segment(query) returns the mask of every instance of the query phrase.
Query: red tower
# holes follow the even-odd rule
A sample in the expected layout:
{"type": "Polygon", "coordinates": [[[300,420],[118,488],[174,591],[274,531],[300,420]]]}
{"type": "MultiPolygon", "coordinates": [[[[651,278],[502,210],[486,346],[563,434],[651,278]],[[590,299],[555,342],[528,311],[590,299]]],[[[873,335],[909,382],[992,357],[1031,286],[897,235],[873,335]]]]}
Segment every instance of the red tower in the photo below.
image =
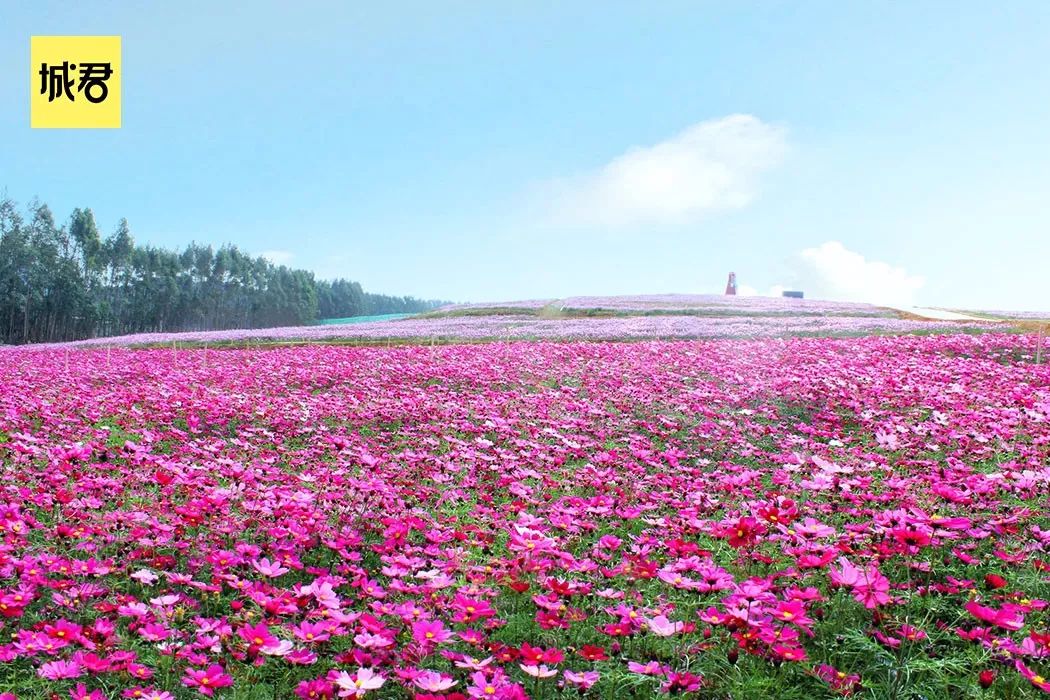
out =
{"type": "Polygon", "coordinates": [[[728,278],[727,287],[726,285],[725,295],[731,295],[735,296],[737,293],[736,277],[735,272],[730,272],[728,278]]]}

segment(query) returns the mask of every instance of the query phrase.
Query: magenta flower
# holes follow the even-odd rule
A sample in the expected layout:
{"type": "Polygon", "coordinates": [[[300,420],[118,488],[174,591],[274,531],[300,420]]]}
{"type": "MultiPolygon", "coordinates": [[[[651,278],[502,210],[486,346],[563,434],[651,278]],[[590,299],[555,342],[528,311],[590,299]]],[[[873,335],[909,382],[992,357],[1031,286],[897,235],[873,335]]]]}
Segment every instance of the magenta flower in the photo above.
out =
{"type": "Polygon", "coordinates": [[[155,642],[167,640],[171,635],[171,630],[162,625],[150,622],[139,628],[138,632],[140,636],[148,641],[155,642]]]}
{"type": "Polygon", "coordinates": [[[99,690],[90,690],[82,683],[78,683],[70,692],[70,696],[71,700],[107,700],[105,695],[99,690]]]}
{"type": "Polygon", "coordinates": [[[421,620],[412,624],[411,628],[413,639],[420,644],[429,645],[434,645],[441,644],[451,639],[452,633],[444,627],[442,622],[434,620],[421,620]]]}
{"type": "Polygon", "coordinates": [[[233,679],[219,664],[213,664],[204,670],[188,668],[181,680],[184,686],[196,688],[201,694],[211,697],[217,689],[233,685],[233,679]]]}
{"type": "Polygon", "coordinates": [[[80,664],[75,661],[57,660],[45,663],[38,669],[38,675],[43,678],[50,680],[72,679],[80,677],[83,673],[83,669],[80,664]]]}
{"type": "Polygon", "coordinates": [[[314,622],[304,621],[292,629],[294,636],[300,640],[308,644],[315,644],[330,640],[332,625],[328,622],[314,622]]]}
{"type": "Polygon", "coordinates": [[[981,621],[1014,631],[1019,630],[1024,626],[1024,616],[1021,607],[1007,603],[997,610],[971,601],[962,606],[975,617],[981,621]]]}
{"type": "Polygon", "coordinates": [[[335,697],[335,685],[326,679],[322,678],[318,679],[308,680],[299,683],[294,691],[297,697],[303,700],[330,700],[335,697]]]}
{"type": "Polygon", "coordinates": [[[269,628],[264,624],[260,623],[252,626],[244,626],[238,629],[237,635],[250,647],[258,648],[276,645],[279,641],[277,637],[270,633],[269,628]]]}

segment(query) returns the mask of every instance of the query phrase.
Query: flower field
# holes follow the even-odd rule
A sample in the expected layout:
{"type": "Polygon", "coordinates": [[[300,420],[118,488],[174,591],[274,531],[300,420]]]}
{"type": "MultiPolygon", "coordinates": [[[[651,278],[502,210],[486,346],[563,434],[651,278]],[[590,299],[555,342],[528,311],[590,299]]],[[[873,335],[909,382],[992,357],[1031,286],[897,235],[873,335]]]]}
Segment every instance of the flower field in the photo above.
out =
{"type": "Polygon", "coordinates": [[[549,319],[534,317],[486,315],[418,318],[363,323],[275,328],[135,334],[115,337],[104,337],[53,345],[52,347],[85,347],[167,345],[174,343],[225,344],[260,342],[314,342],[337,341],[372,343],[394,340],[424,343],[437,342],[511,340],[626,340],[726,338],[768,338],[789,335],[855,335],[860,334],[965,331],[979,332],[996,329],[996,322],[927,321],[865,316],[772,315],[768,316],[729,315],[713,317],[680,315],[630,316],[607,318],[569,318],[549,319]]]}
{"type": "Polygon", "coordinates": [[[839,315],[881,317],[894,317],[891,310],[865,303],[786,298],[782,297],[697,294],[665,294],[657,295],[583,296],[553,299],[445,305],[436,310],[439,314],[483,310],[498,314],[500,310],[540,311],[545,308],[571,312],[584,311],[604,311],[634,313],[692,313],[701,312],[722,313],[729,312],[735,315],[759,315],[782,314],[790,316],[825,315],[839,315]]]}
{"type": "Polygon", "coordinates": [[[617,296],[607,297],[571,297],[557,302],[562,309],[650,312],[667,312],[682,311],[689,312],[718,311],[750,315],[784,314],[788,316],[833,315],[872,317],[893,317],[892,311],[864,303],[758,296],[668,294],[664,295],[617,296]]]}
{"type": "Polygon", "coordinates": [[[309,699],[342,697],[397,698],[1036,698],[1050,691],[1050,375],[1033,334],[948,335],[604,342],[512,342],[445,346],[144,349],[6,349],[0,353],[0,698],[309,699]]]}

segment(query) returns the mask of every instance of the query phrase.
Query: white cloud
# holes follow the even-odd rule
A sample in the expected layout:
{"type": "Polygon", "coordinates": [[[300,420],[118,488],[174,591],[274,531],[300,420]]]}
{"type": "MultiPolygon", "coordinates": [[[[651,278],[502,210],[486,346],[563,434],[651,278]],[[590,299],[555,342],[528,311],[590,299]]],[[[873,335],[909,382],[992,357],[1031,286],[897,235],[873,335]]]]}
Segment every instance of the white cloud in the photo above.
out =
{"type": "Polygon", "coordinates": [[[545,190],[556,220],[561,224],[613,228],[641,225],[683,224],[691,222],[707,213],[744,207],[756,197],[759,175],[780,163],[787,148],[784,129],[766,123],[751,115],[735,114],[697,123],[671,138],[651,146],[631,148],[596,171],[548,183],[545,190]]]}
{"type": "Polygon", "coordinates": [[[791,263],[794,288],[803,290],[807,298],[877,303],[906,306],[914,305],[914,294],[925,285],[925,277],[910,273],[903,268],[879,261],[869,260],[859,253],[848,249],[839,241],[828,241],[819,246],[803,250],[791,263]]]}
{"type": "Polygon", "coordinates": [[[264,258],[275,265],[288,265],[294,257],[293,253],[289,251],[279,250],[268,250],[258,254],[259,256],[264,258]]]}

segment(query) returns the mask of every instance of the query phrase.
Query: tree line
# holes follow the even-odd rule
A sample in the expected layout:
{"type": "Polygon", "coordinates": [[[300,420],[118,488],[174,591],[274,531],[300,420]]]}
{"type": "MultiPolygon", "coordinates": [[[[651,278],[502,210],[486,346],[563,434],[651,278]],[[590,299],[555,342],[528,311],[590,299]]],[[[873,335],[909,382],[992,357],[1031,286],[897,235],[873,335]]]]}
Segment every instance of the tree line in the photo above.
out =
{"type": "Polygon", "coordinates": [[[248,255],[231,244],[220,247],[192,243],[179,252],[135,243],[125,218],[108,237],[102,238],[90,209],[75,209],[65,224],[59,225],[47,205],[33,200],[23,214],[11,199],[0,196],[0,343],[52,342],[142,332],[167,332],[306,325],[323,318],[418,312],[433,308],[442,302],[364,292],[359,283],[347,280],[316,280],[311,272],[274,264],[263,257],[248,255]]]}

